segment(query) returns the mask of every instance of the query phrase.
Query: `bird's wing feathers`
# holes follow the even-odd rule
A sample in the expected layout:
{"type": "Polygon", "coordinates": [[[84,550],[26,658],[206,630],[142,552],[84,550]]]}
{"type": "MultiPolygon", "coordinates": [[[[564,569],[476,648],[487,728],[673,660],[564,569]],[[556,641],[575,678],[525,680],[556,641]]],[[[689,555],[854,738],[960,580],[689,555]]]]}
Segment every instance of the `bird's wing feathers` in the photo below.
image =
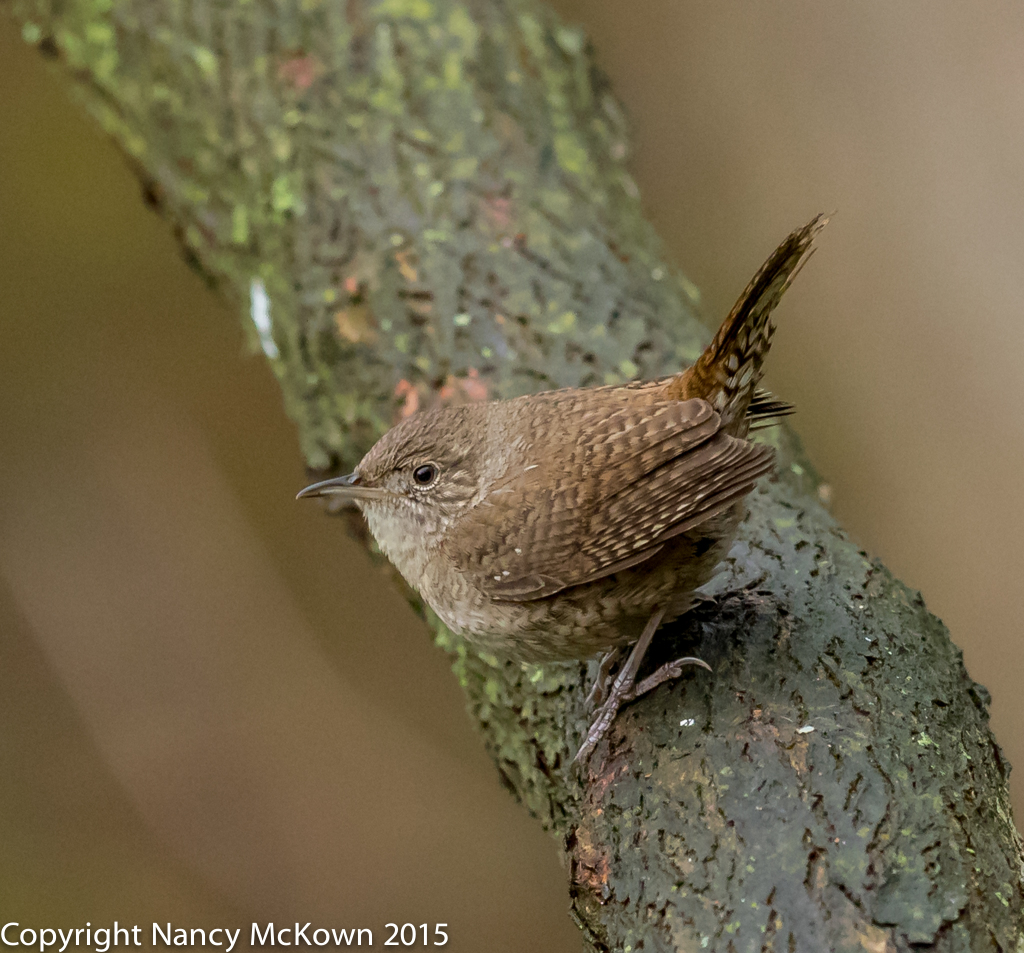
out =
{"type": "Polygon", "coordinates": [[[472,582],[494,600],[533,601],[639,564],[655,555],[669,539],[713,517],[750,492],[757,478],[772,468],[772,450],[721,433],[719,417],[704,400],[641,402],[616,398],[598,408],[588,401],[556,407],[538,423],[538,434],[559,432],[559,442],[571,448],[563,458],[554,461],[539,442],[537,466],[528,462],[490,489],[489,496],[461,520],[443,547],[472,582]],[[580,435],[576,443],[565,437],[574,431],[580,435]],[[605,414],[596,427],[594,413],[605,414]]]}

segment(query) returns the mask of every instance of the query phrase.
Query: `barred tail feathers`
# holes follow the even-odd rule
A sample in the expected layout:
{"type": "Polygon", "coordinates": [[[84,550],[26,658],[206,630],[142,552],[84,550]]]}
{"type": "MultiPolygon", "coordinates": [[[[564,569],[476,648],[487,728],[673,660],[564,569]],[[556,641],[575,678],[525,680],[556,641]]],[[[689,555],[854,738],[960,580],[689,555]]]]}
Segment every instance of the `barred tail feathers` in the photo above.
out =
{"type": "Polygon", "coordinates": [[[769,349],[775,328],[772,319],[772,312],[800,269],[814,251],[814,240],[829,219],[819,214],[802,228],[790,234],[755,275],[709,345],[694,365],[667,382],[664,396],[676,399],[701,398],[708,401],[721,416],[723,430],[738,435],[745,434],[749,425],[748,412],[758,419],[782,416],[793,411],[791,407],[759,390],[763,361],[769,349]]]}

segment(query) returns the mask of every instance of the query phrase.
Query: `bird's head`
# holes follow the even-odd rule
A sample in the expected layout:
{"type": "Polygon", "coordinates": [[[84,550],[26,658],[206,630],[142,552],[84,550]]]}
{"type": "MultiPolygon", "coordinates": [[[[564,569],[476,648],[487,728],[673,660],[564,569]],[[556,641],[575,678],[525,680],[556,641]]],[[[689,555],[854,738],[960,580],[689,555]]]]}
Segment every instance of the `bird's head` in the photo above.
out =
{"type": "Polygon", "coordinates": [[[485,451],[480,440],[486,429],[482,419],[483,405],[464,405],[414,414],[384,434],[363,458],[352,473],[313,484],[300,491],[298,498],[330,496],[358,507],[366,517],[370,531],[384,553],[412,585],[417,586],[417,576],[429,555],[442,541],[450,525],[486,491],[481,463],[485,451]]]}

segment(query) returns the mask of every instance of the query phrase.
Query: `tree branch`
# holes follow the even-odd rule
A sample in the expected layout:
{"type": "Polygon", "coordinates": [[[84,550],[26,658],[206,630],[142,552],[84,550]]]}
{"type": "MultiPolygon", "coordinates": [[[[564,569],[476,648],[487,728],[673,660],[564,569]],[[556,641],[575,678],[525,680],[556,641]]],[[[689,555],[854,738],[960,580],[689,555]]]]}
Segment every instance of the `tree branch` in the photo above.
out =
{"type": "MultiPolygon", "coordinates": [[[[93,113],[134,163],[149,198],[173,222],[190,259],[242,306],[249,331],[275,371],[310,468],[320,474],[351,466],[397,416],[437,401],[506,397],[546,387],[598,384],[672,372],[695,358],[707,335],[695,317],[695,291],[664,262],[625,166],[627,147],[621,113],[578,33],[529,0],[331,0],[299,4],[269,0],[4,0],[20,19],[26,39],[65,63],[93,113]]],[[[581,778],[566,768],[588,722],[583,706],[588,665],[521,666],[478,655],[432,620],[504,780],[536,817],[560,838],[570,861],[573,910],[594,949],[827,950],[1018,950],[1022,907],[1021,844],[1009,818],[1006,770],[987,726],[987,692],[971,681],[945,630],[913,594],[849,543],[817,500],[818,481],[790,431],[778,429],[779,477],[753,495],[750,515],[716,585],[716,595],[659,637],[652,665],[678,654],[680,642],[713,665],[715,675],[694,671],[625,709],[581,778]]]]}

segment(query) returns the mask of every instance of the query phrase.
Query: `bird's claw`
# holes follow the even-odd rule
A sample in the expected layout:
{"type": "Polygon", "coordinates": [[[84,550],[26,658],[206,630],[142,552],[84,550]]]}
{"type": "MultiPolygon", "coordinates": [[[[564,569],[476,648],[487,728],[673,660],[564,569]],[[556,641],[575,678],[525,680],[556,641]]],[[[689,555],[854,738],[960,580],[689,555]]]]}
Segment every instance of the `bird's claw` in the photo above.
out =
{"type": "Polygon", "coordinates": [[[666,682],[680,677],[685,666],[699,666],[711,672],[711,667],[701,659],[694,657],[682,657],[673,661],[660,666],[657,670],[637,684],[627,693],[622,698],[623,703],[635,700],[666,682]]]}
{"type": "Polygon", "coordinates": [[[583,764],[609,729],[621,707],[641,697],[666,682],[679,678],[684,667],[699,666],[711,672],[711,667],[701,659],[694,657],[682,657],[659,667],[656,671],[640,682],[622,686],[617,692],[614,684],[607,698],[597,710],[597,714],[588,731],[587,737],[572,762],[583,764]]]}
{"type": "Polygon", "coordinates": [[[637,685],[635,679],[650,642],[664,615],[664,609],[654,613],[627,659],[608,688],[611,666],[619,653],[616,649],[606,654],[601,663],[597,679],[587,701],[598,705],[596,715],[588,731],[587,736],[574,758],[573,763],[584,763],[612,724],[621,706],[645,694],[666,681],[679,677],[686,666],[697,665],[711,671],[707,663],[697,657],[684,657],[663,665],[637,685]]]}
{"type": "Polygon", "coordinates": [[[585,703],[588,711],[592,711],[601,706],[607,698],[613,683],[612,672],[615,665],[621,656],[622,650],[618,647],[614,647],[603,656],[593,685],[585,703]]]}

